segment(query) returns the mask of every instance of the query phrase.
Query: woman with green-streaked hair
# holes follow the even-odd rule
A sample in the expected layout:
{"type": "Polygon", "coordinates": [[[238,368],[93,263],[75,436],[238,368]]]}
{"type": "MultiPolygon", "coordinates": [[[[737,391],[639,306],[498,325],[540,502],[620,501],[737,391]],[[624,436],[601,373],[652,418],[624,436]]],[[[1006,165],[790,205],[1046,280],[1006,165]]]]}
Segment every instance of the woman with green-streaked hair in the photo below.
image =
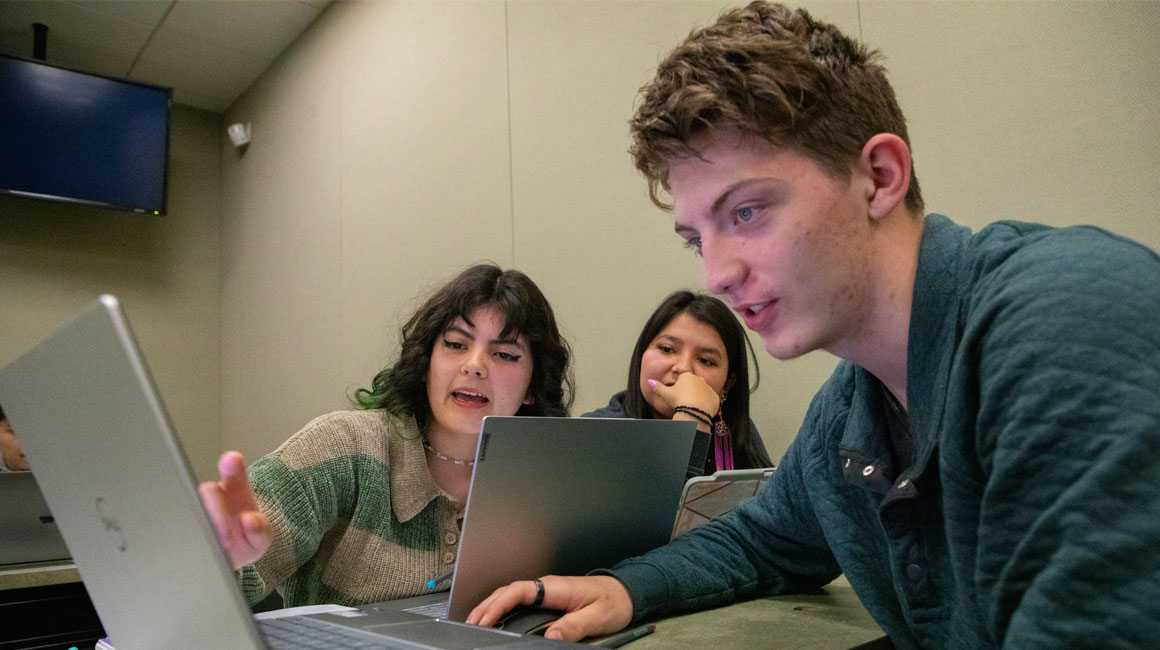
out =
{"type": "Polygon", "coordinates": [[[403,328],[399,360],[376,375],[370,388],[357,390],[352,398],[359,408],[322,415],[247,470],[239,452],[225,452],[219,462],[220,481],[203,483],[199,492],[220,540],[239,573],[243,592],[251,603],[259,602],[277,588],[286,606],[333,603],[351,606],[405,597],[447,588],[450,581],[428,582],[452,571],[457,553],[459,533],[482,418],[487,415],[567,416],[573,394],[569,347],[559,333],[551,307],[536,285],[523,273],[483,263],[467,269],[427,299],[403,328]]]}

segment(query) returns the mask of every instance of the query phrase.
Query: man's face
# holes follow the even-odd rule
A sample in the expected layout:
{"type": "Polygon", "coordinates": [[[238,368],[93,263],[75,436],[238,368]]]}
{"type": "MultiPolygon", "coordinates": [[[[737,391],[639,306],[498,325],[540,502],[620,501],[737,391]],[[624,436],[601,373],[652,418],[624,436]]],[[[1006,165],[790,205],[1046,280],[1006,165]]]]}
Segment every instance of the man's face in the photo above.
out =
{"type": "Polygon", "coordinates": [[[867,322],[871,298],[873,253],[865,182],[833,178],[805,155],[731,132],[718,132],[693,143],[702,156],[679,158],[670,164],[670,182],[677,233],[703,257],[706,289],[727,298],[749,327],[763,338],[767,351],[776,358],[789,359],[820,348],[841,356],[867,322]]]}

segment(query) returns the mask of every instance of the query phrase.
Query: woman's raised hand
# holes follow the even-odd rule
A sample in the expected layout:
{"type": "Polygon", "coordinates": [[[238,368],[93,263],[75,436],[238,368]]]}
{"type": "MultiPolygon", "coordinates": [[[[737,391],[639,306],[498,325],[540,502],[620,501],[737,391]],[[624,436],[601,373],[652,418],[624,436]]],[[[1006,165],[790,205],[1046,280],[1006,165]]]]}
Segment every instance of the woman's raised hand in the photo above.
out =
{"type": "Polygon", "coordinates": [[[235,570],[255,562],[263,555],[272,543],[272,529],[267,516],[259,510],[255,495],[248,481],[244,459],[239,452],[231,451],[223,454],[219,460],[218,467],[221,480],[202,483],[199,487],[201,499],[215,529],[219,542],[227,553],[235,570]]]}

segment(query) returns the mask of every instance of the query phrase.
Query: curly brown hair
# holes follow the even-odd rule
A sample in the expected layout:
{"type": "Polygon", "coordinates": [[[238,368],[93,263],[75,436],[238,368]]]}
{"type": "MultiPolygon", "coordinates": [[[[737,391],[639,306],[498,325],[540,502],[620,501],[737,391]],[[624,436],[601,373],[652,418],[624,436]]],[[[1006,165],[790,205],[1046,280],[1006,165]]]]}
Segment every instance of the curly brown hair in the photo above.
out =
{"type": "MultiPolygon", "coordinates": [[[[815,20],[803,9],[792,10],[780,4],[760,1],[723,13],[714,25],[692,33],[659,65],[654,80],[641,89],[642,100],[630,124],[633,140],[630,152],[639,171],[647,178],[651,200],[664,210],[673,207],[660,199],[660,188],[669,191],[669,162],[677,158],[700,155],[690,144],[691,140],[714,129],[732,129],[805,154],[835,178],[847,179],[867,140],[879,133],[893,133],[909,144],[905,121],[877,52],[842,34],[834,25],[815,20]]],[[[905,206],[915,214],[924,211],[921,193],[913,168],[905,206]]]]}
{"type": "Polygon", "coordinates": [[[353,400],[364,409],[383,408],[395,414],[413,416],[424,433],[431,417],[425,382],[435,341],[459,317],[470,323],[469,316],[478,307],[494,305],[506,316],[506,323],[500,336],[501,340],[520,335],[527,337],[533,362],[533,370],[529,390],[534,399],[531,404],[521,405],[516,416],[568,416],[574,395],[570,347],[559,331],[552,308],[536,284],[521,271],[503,269],[493,264],[478,264],[468,268],[428,298],[402,328],[400,357],[396,363],[375,375],[370,389],[360,388],[354,391],[353,400]]]}

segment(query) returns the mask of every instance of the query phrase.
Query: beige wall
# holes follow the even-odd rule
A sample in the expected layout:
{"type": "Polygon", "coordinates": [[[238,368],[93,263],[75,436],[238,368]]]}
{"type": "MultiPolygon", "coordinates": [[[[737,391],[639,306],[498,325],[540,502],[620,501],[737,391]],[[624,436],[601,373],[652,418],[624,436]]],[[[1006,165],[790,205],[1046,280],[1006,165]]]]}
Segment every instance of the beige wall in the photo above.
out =
{"type": "MultiPolygon", "coordinates": [[[[228,112],[227,121],[252,121],[255,141],[244,155],[224,154],[223,441],[252,454],[267,451],[316,414],[344,405],[347,391],[366,382],[394,354],[397,328],[421,295],[465,265],[484,259],[515,265],[531,274],[550,297],[576,353],[577,413],[597,407],[623,385],[628,355],[646,315],[669,290],[700,285],[700,265],[672,233],[670,218],[652,206],[627,156],[627,126],[637,92],[659,58],[694,26],[709,23],[726,2],[548,2],[467,3],[339,2],[228,112]]],[[[1160,137],[1152,121],[1159,110],[1160,5],[1153,3],[888,3],[823,2],[807,4],[816,15],[881,48],[907,115],[928,207],[975,227],[1000,218],[1102,225],[1160,247],[1160,228],[1152,216],[1160,191],[1160,137]]],[[[764,374],[753,414],[775,459],[795,433],[811,395],[833,368],[834,358],[819,352],[786,364],[768,358],[755,338],[764,374]]]]}
{"type": "MultiPolygon", "coordinates": [[[[672,233],[670,218],[652,206],[627,156],[627,125],[638,89],[662,55],[692,28],[711,21],[726,2],[584,2],[339,2],[329,8],[224,117],[178,107],[175,113],[170,216],[156,219],[0,197],[0,363],[12,358],[100,290],[121,294],[197,472],[207,477],[217,452],[232,446],[252,456],[269,450],[317,414],[345,405],[348,390],[365,384],[394,355],[398,328],[421,296],[465,265],[484,259],[522,268],[534,277],[551,299],[576,353],[579,412],[601,405],[624,381],[628,353],[647,314],[669,290],[700,284],[699,264],[672,233]],[[254,141],[244,153],[228,147],[221,124],[251,121],[254,141]]],[[[1160,4],[1152,2],[940,3],[838,1],[807,4],[816,14],[881,49],[908,119],[927,206],[975,227],[999,218],[1102,225],[1160,248],[1156,206],[1160,201],[1160,132],[1153,123],[1160,112],[1160,4]]],[[[753,414],[775,459],[791,440],[813,392],[833,368],[833,358],[821,352],[787,364],[769,359],[756,339],[763,372],[753,414]]]]}
{"type": "MultiPolygon", "coordinates": [[[[0,364],[5,364],[31,347],[100,293],[114,293],[122,302],[194,469],[202,476],[212,471],[219,446],[220,231],[220,170],[221,122],[218,114],[177,106],[172,115],[168,215],[157,217],[0,196],[0,364]]],[[[67,387],[62,387],[62,396],[67,400],[67,387]]]]}

